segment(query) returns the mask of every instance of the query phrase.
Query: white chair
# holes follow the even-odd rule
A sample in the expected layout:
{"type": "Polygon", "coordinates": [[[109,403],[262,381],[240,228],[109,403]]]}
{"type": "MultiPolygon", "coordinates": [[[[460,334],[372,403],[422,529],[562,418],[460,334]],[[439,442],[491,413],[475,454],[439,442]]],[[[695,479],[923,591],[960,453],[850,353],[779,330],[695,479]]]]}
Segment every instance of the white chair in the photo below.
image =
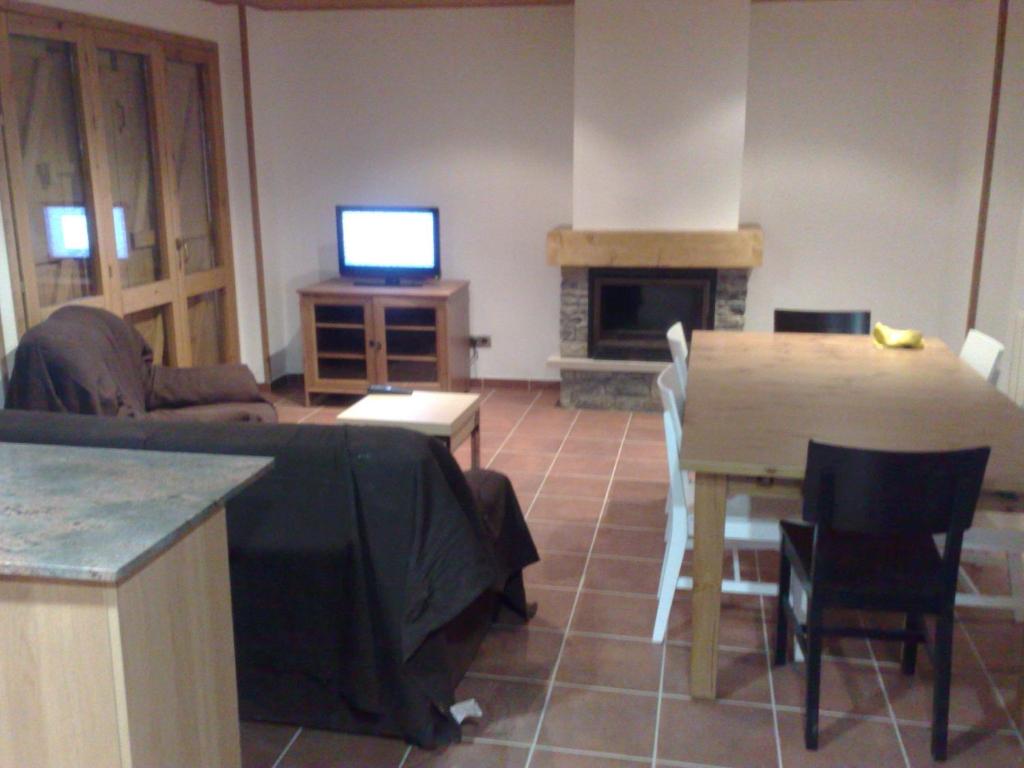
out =
{"type": "Polygon", "coordinates": [[[1000,362],[1005,349],[1004,345],[993,338],[975,329],[971,329],[967,334],[960,353],[960,358],[991,384],[997,383],[1000,373],[1000,362]]]}
{"type": "MultiPolygon", "coordinates": [[[[684,392],[673,366],[667,366],[656,380],[662,402],[669,476],[669,493],[666,504],[668,516],[665,554],[658,592],[658,606],[652,639],[657,644],[664,640],[673,598],[677,589],[692,589],[692,578],[679,576],[684,557],[692,537],[692,521],[689,510],[693,497],[693,482],[688,472],[680,471],[679,456],[683,438],[680,411],[684,401],[684,392]]],[[[751,499],[747,496],[736,496],[727,501],[725,536],[727,544],[742,545],[743,549],[777,549],[780,541],[778,517],[751,517],[751,499]]],[[[777,584],[742,580],[737,546],[733,546],[733,579],[723,580],[722,591],[726,593],[770,596],[777,595],[777,584]]]]}
{"type": "MultiPolygon", "coordinates": [[[[956,604],[962,606],[1012,610],[1016,621],[1024,621],[1024,527],[1019,515],[980,511],[975,516],[974,525],[964,533],[963,548],[965,552],[1005,555],[1007,561],[1010,595],[983,595],[966,572],[961,569],[961,580],[969,591],[957,593],[956,604]]],[[[1001,359],[1004,352],[1004,344],[975,329],[970,329],[960,352],[960,358],[990,383],[994,384],[999,380],[1001,359]]]]}
{"type": "Polygon", "coordinates": [[[666,336],[670,349],[678,381],[682,392],[686,391],[688,349],[684,329],[681,322],[676,322],[666,331],[666,336]]]}

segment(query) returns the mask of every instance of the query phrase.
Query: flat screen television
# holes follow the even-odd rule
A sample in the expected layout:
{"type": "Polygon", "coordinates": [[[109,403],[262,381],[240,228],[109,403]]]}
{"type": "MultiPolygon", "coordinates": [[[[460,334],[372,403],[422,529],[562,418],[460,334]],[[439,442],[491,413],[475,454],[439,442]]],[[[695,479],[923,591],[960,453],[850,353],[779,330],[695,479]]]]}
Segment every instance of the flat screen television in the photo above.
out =
{"type": "Polygon", "coordinates": [[[434,207],[349,206],[338,206],[336,210],[340,273],[353,279],[382,280],[388,284],[396,284],[403,280],[419,282],[440,276],[439,210],[434,207]]]}

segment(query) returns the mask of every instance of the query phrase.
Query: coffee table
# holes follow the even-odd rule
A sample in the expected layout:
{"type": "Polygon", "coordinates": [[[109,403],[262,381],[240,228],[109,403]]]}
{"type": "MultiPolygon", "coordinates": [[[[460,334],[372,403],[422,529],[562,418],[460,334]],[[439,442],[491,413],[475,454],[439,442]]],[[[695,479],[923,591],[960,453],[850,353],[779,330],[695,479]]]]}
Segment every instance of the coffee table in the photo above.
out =
{"type": "Polygon", "coordinates": [[[471,442],[471,468],[479,468],[480,463],[479,394],[442,392],[416,391],[409,395],[391,394],[373,394],[365,396],[337,417],[338,422],[355,425],[404,427],[440,439],[454,452],[468,437],[471,442]]]}

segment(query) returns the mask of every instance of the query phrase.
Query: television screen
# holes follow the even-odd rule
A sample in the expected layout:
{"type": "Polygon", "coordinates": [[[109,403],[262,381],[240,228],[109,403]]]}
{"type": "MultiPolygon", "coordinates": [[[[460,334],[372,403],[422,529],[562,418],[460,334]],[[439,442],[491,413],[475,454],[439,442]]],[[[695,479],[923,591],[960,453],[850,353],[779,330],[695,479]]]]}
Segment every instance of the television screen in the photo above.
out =
{"type": "Polygon", "coordinates": [[[440,276],[439,227],[439,213],[437,208],[338,206],[337,211],[340,268],[343,275],[384,278],[393,281],[403,277],[417,279],[440,276]]]}
{"type": "MultiPolygon", "coordinates": [[[[89,259],[92,251],[87,213],[85,206],[45,206],[44,214],[49,257],[55,259],[89,259]]],[[[128,259],[129,252],[125,210],[123,206],[116,206],[113,211],[116,253],[118,259],[128,259]]]]}

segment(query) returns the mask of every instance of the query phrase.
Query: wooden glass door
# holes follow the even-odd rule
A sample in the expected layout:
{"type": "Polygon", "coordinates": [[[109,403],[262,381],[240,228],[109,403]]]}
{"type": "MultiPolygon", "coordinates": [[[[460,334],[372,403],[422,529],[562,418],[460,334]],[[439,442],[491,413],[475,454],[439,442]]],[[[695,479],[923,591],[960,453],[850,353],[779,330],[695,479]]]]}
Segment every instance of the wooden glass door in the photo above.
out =
{"type": "Polygon", "coordinates": [[[99,134],[95,131],[91,104],[81,96],[88,89],[91,67],[86,33],[81,29],[34,18],[13,16],[4,19],[4,86],[0,91],[4,115],[4,146],[17,257],[10,260],[18,267],[16,287],[19,315],[28,326],[37,323],[56,308],[71,301],[108,307],[113,289],[108,271],[104,269],[102,254],[113,228],[104,226],[102,170],[94,160],[99,134]]]}
{"type": "Polygon", "coordinates": [[[85,17],[49,18],[50,11],[41,8],[23,13],[0,13],[0,96],[5,117],[3,155],[9,182],[3,196],[18,306],[19,331],[38,323],[59,306],[72,302],[104,307],[128,319],[153,346],[156,360],[173,365],[200,365],[236,361],[239,356],[226,175],[216,46],[199,41],[115,30],[109,22],[92,28],[85,17]]]}
{"type": "Polygon", "coordinates": [[[156,361],[184,366],[191,361],[180,299],[183,284],[170,256],[173,251],[171,197],[166,188],[168,176],[161,148],[167,130],[155,94],[163,88],[164,57],[159,45],[117,34],[97,33],[95,37],[97,68],[97,90],[110,195],[105,215],[114,232],[113,277],[118,283],[120,312],[151,343],[156,361]]]}
{"type": "Polygon", "coordinates": [[[214,141],[209,126],[221,126],[219,83],[214,62],[209,56],[178,51],[167,58],[167,101],[171,158],[176,195],[176,249],[183,282],[188,328],[195,364],[211,364],[238,358],[238,343],[234,319],[235,314],[232,266],[229,258],[230,236],[226,194],[226,168],[222,141],[214,141]]]}

